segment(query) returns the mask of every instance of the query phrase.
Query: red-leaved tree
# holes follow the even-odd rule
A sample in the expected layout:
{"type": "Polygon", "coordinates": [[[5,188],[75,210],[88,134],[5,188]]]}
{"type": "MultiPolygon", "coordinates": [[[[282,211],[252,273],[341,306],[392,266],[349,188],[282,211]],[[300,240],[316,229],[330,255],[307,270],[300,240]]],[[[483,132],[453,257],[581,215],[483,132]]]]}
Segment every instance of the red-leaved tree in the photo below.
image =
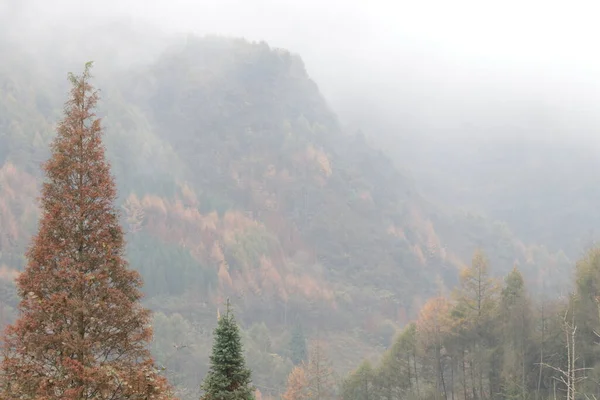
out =
{"type": "Polygon", "coordinates": [[[124,257],[124,236],[115,206],[116,187],[103,151],[101,123],[93,111],[99,96],[89,83],[91,62],[81,76],[69,75],[72,87],[52,148],[52,156],[44,166],[47,179],[42,188],[41,207],[42,213],[38,231],[27,253],[28,264],[16,282],[21,299],[18,320],[5,331],[2,367],[2,399],[115,399],[170,399],[170,386],[157,372],[147,346],[152,336],[149,311],[141,307],[141,279],[138,273],[129,269],[124,257]]]}

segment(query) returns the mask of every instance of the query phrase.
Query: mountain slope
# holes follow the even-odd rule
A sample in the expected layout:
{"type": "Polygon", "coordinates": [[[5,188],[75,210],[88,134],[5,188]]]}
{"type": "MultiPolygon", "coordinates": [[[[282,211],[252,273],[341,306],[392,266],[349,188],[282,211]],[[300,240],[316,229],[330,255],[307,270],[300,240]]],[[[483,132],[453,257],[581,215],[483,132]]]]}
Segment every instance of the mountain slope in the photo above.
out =
{"type": "MultiPolygon", "coordinates": [[[[404,324],[439,287],[438,280],[452,287],[459,269],[477,246],[485,247],[497,272],[504,273],[516,262],[527,266],[525,275],[535,280],[549,259],[561,268],[568,263],[542,248],[521,244],[506,227],[445,210],[424,200],[410,177],[396,169],[384,154],[371,148],[362,136],[344,133],[298,56],[263,44],[215,37],[189,38],[147,65],[126,70],[101,69],[95,84],[102,89],[102,105],[97,113],[104,118],[107,148],[117,179],[129,244],[128,259],[144,275],[147,303],[156,311],[154,352],[175,384],[191,397],[205,367],[210,332],[216,321],[216,310],[226,296],[231,297],[246,328],[247,347],[260,389],[274,393],[282,388],[291,365],[288,348],[289,330],[299,320],[311,337],[326,331],[332,349],[341,346],[352,351],[330,354],[340,372],[352,367],[367,354],[390,343],[395,327],[404,324]],[[183,344],[190,344],[181,352],[172,349],[183,344]]],[[[38,162],[45,156],[61,106],[60,84],[48,85],[42,61],[22,69],[20,52],[14,47],[0,63],[0,163],[0,234],[0,262],[7,280],[24,265],[21,255],[35,227],[35,181],[39,182],[38,162]]],[[[8,314],[15,303],[8,285],[2,300],[8,314]]],[[[69,56],[57,47],[54,56],[68,65],[69,56]]]]}

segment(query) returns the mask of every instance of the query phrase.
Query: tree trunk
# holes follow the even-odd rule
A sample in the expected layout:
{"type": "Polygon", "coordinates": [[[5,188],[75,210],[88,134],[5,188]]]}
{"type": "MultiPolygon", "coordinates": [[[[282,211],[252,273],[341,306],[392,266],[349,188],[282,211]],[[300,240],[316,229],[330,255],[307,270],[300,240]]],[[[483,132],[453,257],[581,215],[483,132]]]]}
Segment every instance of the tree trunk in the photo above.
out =
{"type": "Polygon", "coordinates": [[[415,379],[417,394],[417,398],[421,398],[420,397],[419,381],[417,367],[416,346],[413,346],[413,359],[414,369],[415,379]]]}
{"type": "Polygon", "coordinates": [[[464,400],[467,400],[468,398],[467,392],[466,375],[465,355],[465,352],[463,348],[462,351],[462,372],[463,384],[464,400]]]}
{"type": "Polygon", "coordinates": [[[469,362],[470,376],[471,374],[472,389],[473,399],[476,400],[478,399],[476,385],[476,381],[474,376],[473,373],[474,368],[473,367],[473,363],[471,359],[469,362]]]}
{"type": "Polygon", "coordinates": [[[455,400],[454,395],[454,389],[455,385],[454,380],[454,373],[455,361],[454,356],[451,356],[451,400],[455,400]]]}
{"type": "Polygon", "coordinates": [[[444,395],[444,399],[447,400],[448,400],[448,398],[445,384],[443,370],[441,363],[441,357],[440,359],[440,363],[439,367],[441,383],[444,395]]]}

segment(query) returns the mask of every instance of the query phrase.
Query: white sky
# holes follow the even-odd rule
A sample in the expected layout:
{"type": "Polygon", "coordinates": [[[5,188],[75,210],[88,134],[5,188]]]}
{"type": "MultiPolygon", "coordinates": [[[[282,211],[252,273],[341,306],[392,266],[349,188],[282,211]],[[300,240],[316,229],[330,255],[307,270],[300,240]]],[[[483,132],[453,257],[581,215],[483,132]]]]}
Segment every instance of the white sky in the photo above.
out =
{"type": "Polygon", "coordinates": [[[64,25],[64,21],[75,24],[108,16],[132,16],[137,20],[153,23],[170,32],[216,33],[266,41],[274,46],[287,48],[302,55],[309,71],[328,98],[340,109],[366,106],[391,115],[399,108],[412,118],[438,126],[460,125],[470,118],[486,118],[496,111],[503,119],[499,104],[525,111],[524,107],[531,107],[563,119],[567,130],[594,131],[600,124],[595,108],[600,102],[600,1],[507,0],[503,1],[467,0],[185,0],[0,0],[0,5],[19,4],[29,16],[29,29],[47,29],[46,21],[64,25]]]}
{"type": "Polygon", "coordinates": [[[507,0],[503,1],[475,0],[412,0],[408,1],[374,0],[182,0],[83,0],[75,1],[55,0],[47,4],[53,4],[54,12],[67,16],[134,15],[138,18],[153,22],[169,30],[230,34],[255,39],[263,39],[281,46],[292,47],[308,44],[324,48],[336,44],[350,49],[365,43],[379,50],[387,49],[394,57],[394,41],[413,39],[472,57],[485,56],[518,63],[535,63],[557,62],[567,65],[583,61],[599,61],[594,52],[600,32],[600,3],[596,1],[507,0]]]}

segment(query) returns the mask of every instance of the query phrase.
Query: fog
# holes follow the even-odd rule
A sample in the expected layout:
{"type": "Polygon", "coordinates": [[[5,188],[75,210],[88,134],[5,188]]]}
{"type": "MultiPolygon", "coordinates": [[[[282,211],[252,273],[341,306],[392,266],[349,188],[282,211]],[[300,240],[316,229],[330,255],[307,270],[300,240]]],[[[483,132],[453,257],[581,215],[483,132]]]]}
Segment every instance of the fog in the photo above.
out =
{"type": "MultiPolygon", "coordinates": [[[[595,110],[600,102],[600,57],[596,48],[600,27],[597,21],[600,5],[592,1],[518,1],[432,0],[391,2],[380,0],[153,0],[0,0],[0,35],[34,53],[50,52],[54,45],[74,48],[72,64],[103,56],[106,64],[144,62],[160,53],[167,45],[166,36],[217,34],[267,42],[301,55],[309,72],[349,132],[361,129],[375,146],[382,147],[401,167],[409,169],[427,196],[449,204],[472,207],[509,222],[521,234],[553,231],[561,219],[557,209],[541,210],[535,206],[550,196],[559,196],[567,207],[578,196],[595,205],[598,201],[588,189],[594,180],[591,174],[600,164],[597,154],[600,144],[600,114],[595,110]],[[122,32],[106,27],[117,20],[134,26],[137,38],[121,38],[122,32]],[[513,175],[519,175],[519,184],[493,185],[513,175]],[[527,178],[541,181],[550,176],[544,186],[532,187],[527,178]],[[94,41],[82,55],[78,53],[86,40],[94,41]],[[513,212],[507,209],[522,206],[513,212]]],[[[593,228],[595,222],[582,223],[593,208],[582,208],[571,237],[593,228]]],[[[97,63],[96,72],[107,66],[97,63]]]]}
{"type": "Polygon", "coordinates": [[[137,24],[153,25],[168,33],[213,33],[266,41],[273,46],[286,48],[302,56],[311,75],[344,121],[354,127],[370,128],[389,135],[413,133],[420,136],[527,135],[540,138],[577,137],[595,138],[600,121],[594,105],[599,103],[600,60],[595,47],[600,28],[596,20],[600,6],[595,2],[537,1],[509,1],[494,3],[486,1],[417,1],[309,0],[300,1],[286,0],[52,0],[0,0],[3,20],[11,22],[11,37],[29,40],[28,44],[34,46],[37,38],[48,39],[57,29],[68,25],[75,28],[116,18],[126,18],[137,24]],[[528,125],[533,120],[538,128],[528,125]]]}

